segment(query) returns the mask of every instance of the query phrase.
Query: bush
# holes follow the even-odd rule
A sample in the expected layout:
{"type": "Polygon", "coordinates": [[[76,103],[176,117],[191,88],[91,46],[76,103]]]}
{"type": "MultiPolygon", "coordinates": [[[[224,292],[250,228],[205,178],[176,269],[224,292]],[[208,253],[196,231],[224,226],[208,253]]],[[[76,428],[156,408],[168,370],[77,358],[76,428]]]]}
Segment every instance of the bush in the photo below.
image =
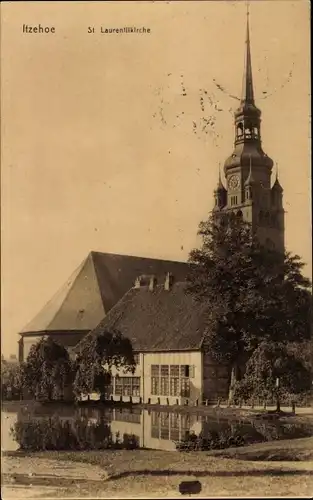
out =
{"type": "Polygon", "coordinates": [[[235,427],[233,430],[230,425],[218,431],[214,430],[208,432],[205,437],[201,435],[197,436],[194,434],[189,434],[180,442],[176,444],[176,449],[180,451],[207,450],[219,449],[223,449],[236,446],[243,446],[247,444],[245,439],[240,433],[240,428],[235,427]]]}
{"type": "Polygon", "coordinates": [[[114,441],[112,435],[109,425],[101,418],[98,423],[92,423],[84,418],[78,418],[75,420],[62,420],[56,416],[51,418],[42,418],[22,420],[17,422],[11,430],[13,437],[22,450],[34,451],[45,450],[87,450],[117,448],[122,448],[133,449],[139,446],[137,436],[124,434],[122,441],[114,441]]]}
{"type": "Polygon", "coordinates": [[[182,441],[176,444],[176,449],[180,451],[209,450],[243,446],[255,443],[285,439],[290,439],[313,436],[313,424],[305,424],[278,422],[261,421],[255,420],[241,425],[239,424],[234,426],[228,425],[221,429],[207,432],[205,436],[192,434],[188,434],[182,441]]]}

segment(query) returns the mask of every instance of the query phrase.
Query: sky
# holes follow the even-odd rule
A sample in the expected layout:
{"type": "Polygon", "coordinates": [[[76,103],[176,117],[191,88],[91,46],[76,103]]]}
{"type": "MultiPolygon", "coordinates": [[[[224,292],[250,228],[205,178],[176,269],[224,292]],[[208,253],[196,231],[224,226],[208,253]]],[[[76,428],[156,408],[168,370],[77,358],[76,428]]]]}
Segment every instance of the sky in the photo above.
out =
{"type": "MultiPolygon", "coordinates": [[[[17,352],[18,333],[56,292],[91,250],[186,261],[191,249],[198,245],[197,229],[200,221],[206,218],[213,205],[213,190],[217,182],[219,167],[232,152],[234,137],[233,115],[241,90],[244,55],[246,2],[237,1],[116,2],[23,2],[3,3],[1,9],[1,59],[2,63],[1,86],[1,146],[2,351],[4,355],[17,352]],[[107,28],[120,28],[132,26],[150,28],[150,33],[100,33],[107,28]],[[55,26],[55,33],[23,33],[23,24],[34,26],[55,26]],[[88,27],[96,28],[94,33],[88,33],[88,27]]],[[[305,274],[311,276],[310,83],[310,7],[308,1],[261,0],[250,5],[251,50],[256,103],[262,111],[262,138],[264,151],[278,164],[279,176],[284,192],[286,248],[306,261],[305,274]]]]}

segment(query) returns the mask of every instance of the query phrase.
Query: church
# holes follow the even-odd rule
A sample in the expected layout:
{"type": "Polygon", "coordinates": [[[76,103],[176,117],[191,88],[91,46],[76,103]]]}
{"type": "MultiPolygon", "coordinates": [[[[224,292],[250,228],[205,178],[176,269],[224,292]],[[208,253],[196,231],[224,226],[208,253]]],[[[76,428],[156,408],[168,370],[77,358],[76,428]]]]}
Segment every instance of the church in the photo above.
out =
{"type": "MultiPolygon", "coordinates": [[[[20,362],[25,360],[32,345],[45,336],[51,337],[66,347],[74,357],[79,352],[81,340],[114,328],[130,339],[135,353],[136,370],[133,375],[114,372],[108,394],[113,400],[138,401],[167,404],[191,404],[205,400],[212,401],[227,397],[231,375],[228,366],[217,365],[202,348],[206,327],[203,311],[190,295],[185,293],[188,263],[140,257],[91,252],[67,282],[35,318],[20,332],[19,351],[20,362]]],[[[240,104],[234,115],[234,150],[224,163],[225,187],[219,174],[219,181],[214,193],[215,202],[213,211],[216,215],[231,212],[251,223],[262,243],[280,252],[284,252],[284,227],[283,190],[279,182],[276,168],[276,180],[272,186],[271,177],[274,163],[263,150],[261,138],[261,112],[255,104],[253,81],[248,13],[247,23],[243,85],[240,104]]]]}

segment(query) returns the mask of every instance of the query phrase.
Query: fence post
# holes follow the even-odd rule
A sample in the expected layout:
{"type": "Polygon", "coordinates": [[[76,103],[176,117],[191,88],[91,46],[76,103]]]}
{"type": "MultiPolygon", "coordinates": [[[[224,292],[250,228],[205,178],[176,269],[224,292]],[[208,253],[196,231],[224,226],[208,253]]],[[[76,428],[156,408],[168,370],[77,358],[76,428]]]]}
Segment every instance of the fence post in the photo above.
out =
{"type": "Polygon", "coordinates": [[[292,405],[292,413],[295,414],[295,403],[293,400],[292,405]]]}
{"type": "Polygon", "coordinates": [[[160,398],[158,396],[157,400],[157,404],[161,405],[160,404],[160,398]]]}

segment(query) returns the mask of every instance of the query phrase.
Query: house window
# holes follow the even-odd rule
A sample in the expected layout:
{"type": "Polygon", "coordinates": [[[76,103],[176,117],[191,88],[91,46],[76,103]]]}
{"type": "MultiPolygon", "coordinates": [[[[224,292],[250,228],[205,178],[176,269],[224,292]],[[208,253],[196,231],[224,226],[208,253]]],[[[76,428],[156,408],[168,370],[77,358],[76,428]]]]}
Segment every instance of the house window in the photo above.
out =
{"type": "Polygon", "coordinates": [[[118,377],[115,377],[115,394],[118,395],[122,395],[123,393],[123,383],[122,378],[118,377]]]}
{"type": "Polygon", "coordinates": [[[126,396],[128,396],[132,395],[131,384],[131,377],[123,377],[123,390],[122,394],[126,396]]]}
{"type": "Polygon", "coordinates": [[[151,394],[153,395],[172,396],[177,397],[181,396],[186,397],[190,397],[190,383],[189,379],[194,376],[194,367],[189,365],[151,365],[151,394]]]}
{"type": "Polygon", "coordinates": [[[154,395],[158,395],[159,393],[159,378],[160,366],[158,365],[151,365],[151,394],[154,395]]]}
{"type": "Polygon", "coordinates": [[[151,394],[154,395],[159,395],[159,377],[152,377],[151,380],[151,394]]]}
{"type": "Polygon", "coordinates": [[[140,357],[139,353],[135,353],[134,356],[135,364],[138,365],[140,364],[140,357]]]}
{"type": "Polygon", "coordinates": [[[155,377],[159,377],[159,367],[160,369],[159,365],[151,365],[151,376],[155,377]]]}
{"type": "Polygon", "coordinates": [[[184,397],[188,398],[190,395],[190,382],[189,378],[182,378],[181,381],[181,396],[184,397]]]}
{"type": "Polygon", "coordinates": [[[140,377],[133,377],[132,380],[132,395],[135,396],[140,396],[140,377]]]}
{"type": "Polygon", "coordinates": [[[189,365],[182,365],[181,368],[181,376],[183,377],[187,377],[191,376],[189,374],[189,365]]]}
{"type": "Polygon", "coordinates": [[[169,366],[167,365],[161,365],[161,370],[160,389],[160,394],[163,395],[168,396],[169,394],[169,366]]]}
{"type": "Polygon", "coordinates": [[[180,377],[171,377],[170,380],[170,395],[173,396],[180,396],[179,378],[180,377]]]}
{"type": "Polygon", "coordinates": [[[140,396],[140,377],[115,377],[115,395],[136,396],[140,396]]]}
{"type": "Polygon", "coordinates": [[[180,374],[179,365],[171,365],[170,368],[170,395],[173,396],[180,396],[180,392],[179,375],[180,374]]]}

